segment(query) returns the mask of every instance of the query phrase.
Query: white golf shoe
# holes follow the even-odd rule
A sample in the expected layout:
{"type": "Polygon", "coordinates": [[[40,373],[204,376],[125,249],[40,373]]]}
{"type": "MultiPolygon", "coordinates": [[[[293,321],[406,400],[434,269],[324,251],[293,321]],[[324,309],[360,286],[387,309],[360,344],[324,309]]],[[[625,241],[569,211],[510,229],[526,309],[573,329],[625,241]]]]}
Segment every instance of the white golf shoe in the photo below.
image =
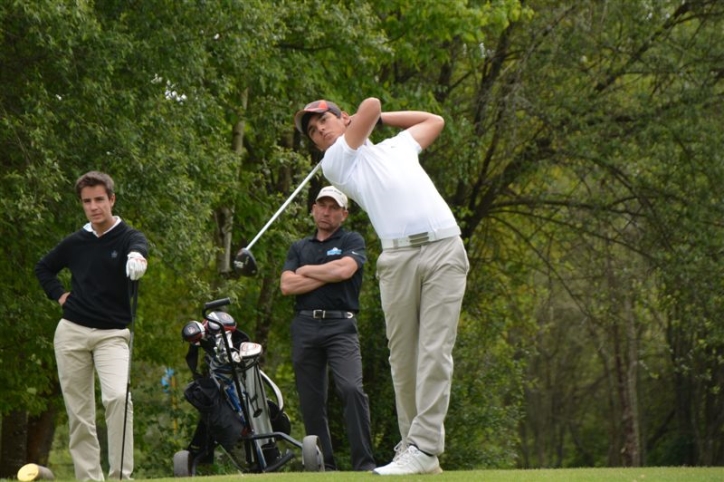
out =
{"type": "Polygon", "coordinates": [[[397,461],[400,457],[401,455],[407,451],[408,446],[405,442],[401,441],[394,447],[395,454],[393,458],[393,461],[397,461]]]}
{"type": "Polygon", "coordinates": [[[406,450],[402,452],[388,465],[374,469],[373,473],[379,475],[401,475],[424,474],[438,474],[442,472],[437,456],[425,454],[418,449],[413,445],[409,445],[406,450]]]}

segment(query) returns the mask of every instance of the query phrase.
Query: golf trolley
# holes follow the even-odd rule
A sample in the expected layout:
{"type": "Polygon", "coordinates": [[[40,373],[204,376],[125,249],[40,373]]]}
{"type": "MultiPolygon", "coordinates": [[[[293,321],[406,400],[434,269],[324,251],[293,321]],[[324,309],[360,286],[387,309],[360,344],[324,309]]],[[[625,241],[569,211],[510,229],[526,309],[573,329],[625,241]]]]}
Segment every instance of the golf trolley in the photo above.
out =
{"type": "Polygon", "coordinates": [[[190,344],[186,359],[195,379],[185,388],[184,396],[202,414],[188,449],[176,452],[173,458],[174,475],[178,477],[194,476],[199,464],[214,462],[214,449],[220,445],[240,472],[264,473],[278,470],[294,457],[294,453],[287,449],[282,453],[278,442],[284,441],[302,450],[302,462],[306,471],[325,471],[317,436],[309,435],[300,442],[290,436],[291,424],[285,411],[282,394],[278,387],[260,368],[259,361],[262,351],[261,345],[251,342],[247,334],[237,329],[235,320],[226,312],[215,310],[231,303],[229,297],[205,303],[201,322],[189,321],[182,330],[182,338],[190,344]],[[197,370],[199,348],[203,349],[208,374],[202,375],[197,370]],[[274,400],[267,398],[267,390],[274,395],[274,400]]]}

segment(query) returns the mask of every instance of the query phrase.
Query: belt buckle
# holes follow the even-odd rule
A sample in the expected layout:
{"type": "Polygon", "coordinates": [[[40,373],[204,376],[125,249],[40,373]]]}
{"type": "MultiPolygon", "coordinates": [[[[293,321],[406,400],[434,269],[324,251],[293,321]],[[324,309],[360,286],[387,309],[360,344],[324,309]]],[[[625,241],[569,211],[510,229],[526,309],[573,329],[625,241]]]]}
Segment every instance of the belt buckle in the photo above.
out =
{"type": "Polygon", "coordinates": [[[412,247],[423,245],[428,243],[433,240],[430,235],[435,233],[426,232],[418,233],[419,234],[410,235],[408,238],[409,245],[412,247]]]}
{"type": "Polygon", "coordinates": [[[324,319],[325,317],[325,310],[315,309],[317,310],[313,310],[313,318],[316,319],[324,319]]]}

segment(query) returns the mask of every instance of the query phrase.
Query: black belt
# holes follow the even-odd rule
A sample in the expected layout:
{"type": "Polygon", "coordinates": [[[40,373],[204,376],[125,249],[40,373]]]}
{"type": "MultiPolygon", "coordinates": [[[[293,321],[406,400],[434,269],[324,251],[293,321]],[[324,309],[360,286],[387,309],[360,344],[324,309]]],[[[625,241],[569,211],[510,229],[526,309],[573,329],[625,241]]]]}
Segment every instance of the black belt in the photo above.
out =
{"type": "Polygon", "coordinates": [[[349,311],[327,310],[322,310],[319,309],[315,310],[301,310],[297,312],[301,315],[311,317],[317,319],[347,319],[355,317],[355,313],[349,311]]]}

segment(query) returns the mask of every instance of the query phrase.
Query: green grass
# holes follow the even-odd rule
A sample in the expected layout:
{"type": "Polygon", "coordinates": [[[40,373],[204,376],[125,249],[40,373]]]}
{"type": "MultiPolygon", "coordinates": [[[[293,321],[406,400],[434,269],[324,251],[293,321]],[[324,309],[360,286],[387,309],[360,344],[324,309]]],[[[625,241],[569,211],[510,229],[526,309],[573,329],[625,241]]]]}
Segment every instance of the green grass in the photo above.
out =
{"type": "MultiPolygon", "coordinates": [[[[650,467],[635,469],[557,469],[535,470],[480,470],[445,472],[439,475],[411,475],[388,477],[381,477],[373,474],[352,472],[305,473],[251,474],[243,475],[247,481],[314,482],[338,481],[355,482],[383,480],[398,482],[426,481],[431,482],[546,482],[550,481],[561,482],[724,482],[724,468],[690,468],[650,467]]],[[[238,481],[238,476],[204,477],[204,481],[223,482],[238,481]]],[[[174,479],[157,479],[170,482],[174,479]]]]}
{"type": "MultiPolygon", "coordinates": [[[[313,473],[293,472],[263,474],[254,474],[194,477],[200,482],[239,482],[240,477],[249,482],[329,482],[336,481],[355,482],[385,480],[396,482],[547,482],[700,482],[724,482],[724,467],[709,468],[669,467],[648,467],[646,468],[600,468],[562,469],[510,470],[453,471],[433,476],[428,475],[381,477],[368,473],[344,472],[313,473]]],[[[155,482],[178,482],[189,479],[159,478],[149,480],[155,482]]],[[[134,479],[134,482],[143,482],[143,479],[134,479]]]]}
{"type": "MultiPolygon", "coordinates": [[[[367,473],[338,473],[314,474],[308,473],[260,474],[246,477],[258,480],[288,482],[321,482],[341,480],[352,482],[383,480],[398,482],[426,481],[433,482],[546,482],[550,481],[563,482],[724,482],[724,468],[643,468],[637,469],[605,468],[603,469],[557,469],[535,470],[489,470],[445,472],[434,476],[407,476],[381,477],[367,473]]],[[[230,482],[231,479],[215,477],[213,482],[230,482]]]]}
{"type": "MultiPolygon", "coordinates": [[[[176,478],[134,479],[134,482],[190,482],[194,480],[201,482],[239,482],[243,480],[250,482],[369,482],[385,480],[391,482],[724,482],[724,467],[647,467],[645,468],[590,468],[566,469],[497,470],[449,471],[439,475],[421,475],[381,477],[370,473],[348,472],[330,472],[322,473],[300,472],[289,472],[262,474],[235,474],[219,476],[202,476],[191,478],[176,478]]],[[[55,482],[73,482],[73,479],[57,478],[55,482]]],[[[18,482],[13,479],[0,479],[0,482],[18,482]]]]}

